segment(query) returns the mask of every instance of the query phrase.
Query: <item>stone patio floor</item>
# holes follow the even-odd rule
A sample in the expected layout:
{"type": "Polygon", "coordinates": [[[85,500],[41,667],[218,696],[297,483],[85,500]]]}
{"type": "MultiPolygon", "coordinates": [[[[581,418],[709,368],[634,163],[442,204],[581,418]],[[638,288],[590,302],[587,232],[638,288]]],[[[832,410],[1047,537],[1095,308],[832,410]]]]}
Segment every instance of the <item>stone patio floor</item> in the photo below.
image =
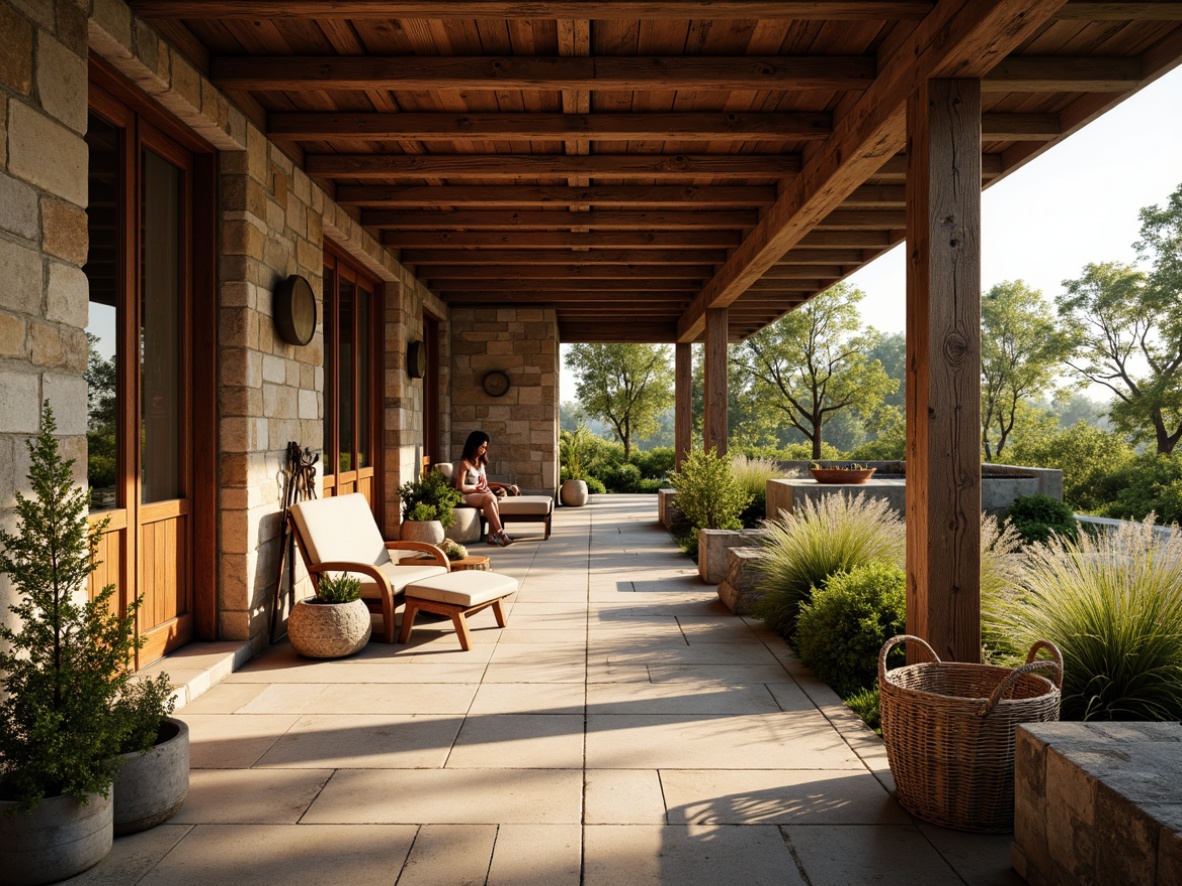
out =
{"type": "Polygon", "coordinates": [[[473,553],[490,553],[493,567],[522,581],[502,631],[487,610],[473,618],[474,649],[463,653],[447,621],[416,626],[408,647],[374,642],[354,658],[320,662],[297,658],[284,640],[231,673],[226,644],[196,645],[163,665],[196,696],[177,713],[191,728],[192,768],[189,800],[168,824],[117,841],[109,858],[69,883],[154,886],[388,884],[392,886],[649,886],[923,884],[1020,885],[1008,862],[1010,836],[969,835],[917,823],[895,803],[883,744],[759,622],[732,616],[656,521],[656,496],[595,496],[588,508],[556,510],[552,539],[542,541],[540,527],[516,525],[518,542],[506,550],[473,544],[473,553]]]}

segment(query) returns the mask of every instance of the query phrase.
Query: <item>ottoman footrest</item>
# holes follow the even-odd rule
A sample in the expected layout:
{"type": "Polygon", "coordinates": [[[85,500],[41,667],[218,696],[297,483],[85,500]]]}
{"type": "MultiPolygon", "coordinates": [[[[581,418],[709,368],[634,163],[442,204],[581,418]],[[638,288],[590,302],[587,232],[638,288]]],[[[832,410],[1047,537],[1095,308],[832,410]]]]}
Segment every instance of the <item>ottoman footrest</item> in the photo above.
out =
{"type": "Polygon", "coordinates": [[[408,585],[405,590],[405,607],[399,641],[404,644],[408,641],[415,617],[420,610],[451,617],[462,649],[466,651],[471,648],[471,637],[465,617],[491,606],[499,627],[506,627],[506,619],[502,604],[504,598],[517,591],[519,582],[511,577],[491,572],[463,571],[430,577],[408,585]]]}

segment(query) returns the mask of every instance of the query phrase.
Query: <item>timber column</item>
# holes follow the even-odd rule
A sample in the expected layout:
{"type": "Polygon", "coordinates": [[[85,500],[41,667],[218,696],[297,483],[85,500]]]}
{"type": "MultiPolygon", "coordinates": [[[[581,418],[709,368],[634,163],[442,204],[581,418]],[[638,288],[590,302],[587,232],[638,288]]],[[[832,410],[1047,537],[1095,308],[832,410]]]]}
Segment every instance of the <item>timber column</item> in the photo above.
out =
{"type": "Polygon", "coordinates": [[[926,639],[943,659],[977,662],[980,657],[980,274],[981,112],[979,79],[946,79],[926,81],[908,101],[907,116],[907,425],[907,630],[926,639]]]}
{"type": "Polygon", "coordinates": [[[727,453],[728,415],[727,371],[728,367],[728,310],[724,308],[711,308],[706,311],[705,327],[704,380],[704,406],[703,427],[704,447],[707,451],[714,447],[720,457],[727,453]]]}
{"type": "Polygon", "coordinates": [[[683,459],[690,451],[692,435],[692,344],[679,342],[675,344],[675,469],[680,470],[683,459]]]}

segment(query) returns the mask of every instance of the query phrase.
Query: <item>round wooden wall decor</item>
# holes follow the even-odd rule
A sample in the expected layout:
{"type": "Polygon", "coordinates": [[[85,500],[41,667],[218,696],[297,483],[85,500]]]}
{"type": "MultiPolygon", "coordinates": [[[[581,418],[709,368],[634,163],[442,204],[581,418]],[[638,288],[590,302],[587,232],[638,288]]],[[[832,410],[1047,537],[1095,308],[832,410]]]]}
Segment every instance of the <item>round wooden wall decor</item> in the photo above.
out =
{"type": "Polygon", "coordinates": [[[413,379],[420,379],[424,377],[427,369],[427,356],[425,344],[422,340],[409,343],[407,354],[407,369],[409,377],[413,379]]]}
{"type": "Polygon", "coordinates": [[[282,340],[292,345],[307,345],[313,338],[317,321],[317,309],[315,295],[307,279],[299,275],[291,275],[276,287],[273,297],[273,314],[276,328],[282,340]]]}
{"type": "Polygon", "coordinates": [[[482,384],[484,391],[492,397],[499,397],[504,395],[508,390],[510,386],[510,380],[507,374],[501,371],[491,371],[485,375],[482,384]]]}

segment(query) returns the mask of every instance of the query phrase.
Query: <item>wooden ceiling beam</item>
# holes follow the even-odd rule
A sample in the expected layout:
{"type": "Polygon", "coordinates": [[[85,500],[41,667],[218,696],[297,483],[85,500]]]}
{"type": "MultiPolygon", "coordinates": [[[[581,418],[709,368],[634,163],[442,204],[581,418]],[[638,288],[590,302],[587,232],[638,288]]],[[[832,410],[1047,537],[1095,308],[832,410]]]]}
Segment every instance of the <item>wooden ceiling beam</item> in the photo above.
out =
{"type": "Polygon", "coordinates": [[[532,208],[586,205],[639,209],[682,208],[724,208],[743,209],[771,204],[776,198],[776,186],[719,185],[715,186],[681,185],[596,185],[585,187],[523,185],[450,185],[438,186],[416,185],[339,185],[336,194],[336,203],[344,205],[359,205],[371,207],[428,209],[434,207],[532,208]]]}
{"type": "Polygon", "coordinates": [[[1036,92],[1126,92],[1137,89],[1141,84],[1143,77],[1141,62],[1139,58],[1086,56],[1080,57],[1016,57],[1003,58],[981,81],[981,93],[1036,92]]]}
{"type": "Polygon", "coordinates": [[[798,141],[824,139],[831,130],[831,114],[821,112],[747,113],[686,113],[611,113],[587,114],[499,113],[273,113],[268,116],[268,136],[274,141],[350,139],[406,139],[420,141],[455,141],[459,139],[500,140],[561,140],[572,139],[652,141],[673,140],[744,141],[756,139],[798,141]]]}
{"type": "Polygon", "coordinates": [[[596,20],[720,19],[785,20],[869,20],[920,19],[932,9],[933,0],[662,0],[599,0],[590,8],[587,0],[449,0],[445,4],[436,0],[130,0],[129,5],[142,17],[200,20],[285,18],[383,20],[416,19],[439,20],[474,19],[520,19],[531,20],[592,18],[596,20]]]}
{"type": "Polygon", "coordinates": [[[1023,113],[987,112],[982,114],[982,140],[988,141],[995,140],[1038,141],[1055,139],[1063,134],[1059,115],[1055,113],[1023,113]]]}
{"type": "Polygon", "coordinates": [[[617,305],[627,308],[630,315],[634,310],[646,308],[674,316],[691,300],[693,293],[664,293],[657,296],[643,290],[622,290],[610,293],[570,291],[566,290],[528,291],[509,288],[490,288],[481,290],[460,291],[440,294],[441,298],[450,305],[481,303],[553,304],[560,306],[617,305]]]}
{"type": "MultiPolygon", "coordinates": [[[[617,293],[624,292],[655,293],[696,293],[697,289],[693,280],[624,279],[606,280],[590,280],[582,279],[562,280],[554,279],[544,280],[500,279],[491,278],[480,281],[479,285],[482,290],[515,292],[617,293]]],[[[429,289],[446,298],[450,295],[462,295],[472,290],[473,280],[430,280],[429,289]]]]}
{"type": "Polygon", "coordinates": [[[243,91],[428,91],[453,90],[476,91],[584,89],[606,91],[675,90],[687,89],[796,91],[801,90],[845,91],[866,89],[875,77],[875,59],[862,56],[599,56],[595,57],[487,56],[219,56],[210,60],[210,80],[221,89],[243,91]]]}
{"type": "Polygon", "coordinates": [[[1090,0],[1071,0],[1057,12],[1055,17],[1060,20],[1091,21],[1095,22],[1110,21],[1182,21],[1182,2],[1151,2],[1132,2],[1128,0],[1121,2],[1090,2],[1090,0]]]}
{"type": "Polygon", "coordinates": [[[472,279],[494,280],[501,276],[509,280],[584,280],[640,280],[644,279],[696,281],[699,285],[713,275],[714,267],[709,265],[683,265],[665,266],[639,265],[583,265],[563,264],[526,266],[514,268],[510,271],[500,271],[495,268],[443,265],[435,265],[428,261],[417,265],[418,277],[428,282],[429,289],[439,282],[462,281],[470,287],[472,279]]]}
{"type": "Polygon", "coordinates": [[[595,230],[731,230],[752,227],[759,220],[755,210],[742,211],[614,210],[594,209],[587,212],[574,212],[563,210],[529,211],[505,211],[463,210],[451,212],[434,211],[409,213],[404,211],[384,210],[362,210],[361,225],[386,230],[483,230],[498,231],[559,230],[575,227],[583,227],[595,230]]]}
{"type": "MultiPolygon", "coordinates": [[[[403,250],[400,257],[402,264],[417,265],[421,264],[476,265],[488,267],[540,264],[611,265],[683,265],[722,264],[726,257],[726,251],[701,249],[681,250],[634,250],[624,249],[594,250],[581,252],[562,250],[455,250],[403,250]]],[[[496,275],[490,269],[490,276],[496,275]]]]}
{"type": "Polygon", "coordinates": [[[734,230],[663,232],[644,231],[548,232],[524,231],[516,232],[384,231],[380,242],[396,248],[425,250],[434,249],[477,248],[493,251],[504,249],[580,249],[585,248],[672,249],[706,247],[713,248],[731,248],[739,244],[742,236],[734,230]]]}
{"type": "MultiPolygon", "coordinates": [[[[812,250],[859,248],[885,248],[897,242],[899,238],[888,231],[882,230],[818,231],[814,230],[800,239],[796,248],[812,250]]],[[[795,253],[789,252],[784,257],[784,261],[791,261],[795,253]]]]}
{"type": "Polygon", "coordinates": [[[834,122],[834,133],[814,151],[801,174],[785,184],[775,204],[762,216],[761,221],[698,296],[678,324],[679,341],[694,341],[703,333],[707,310],[728,306],[796,244],[816,224],[905,147],[905,103],[920,82],[930,77],[981,77],[1043,28],[1063,0],[994,0],[943,0],[911,31],[890,42],[874,85],[862,92],[834,122]]]}
{"type": "Polygon", "coordinates": [[[820,231],[829,230],[858,231],[881,231],[885,229],[904,229],[906,224],[905,212],[901,210],[859,209],[848,209],[840,208],[830,213],[815,225],[814,230],[820,231]]]}
{"type": "Polygon", "coordinates": [[[558,319],[560,341],[564,343],[605,343],[634,342],[656,344],[673,343],[676,339],[676,324],[672,321],[665,323],[624,324],[607,322],[588,322],[565,322],[560,311],[558,319]]]}
{"type": "Polygon", "coordinates": [[[304,170],[311,176],[388,180],[435,178],[459,179],[468,178],[511,180],[551,176],[564,177],[575,175],[668,179],[703,177],[718,179],[782,178],[798,172],[801,167],[800,156],[792,154],[704,154],[692,155],[630,154],[599,154],[590,156],[482,154],[413,155],[405,154],[307,154],[304,170]]]}

